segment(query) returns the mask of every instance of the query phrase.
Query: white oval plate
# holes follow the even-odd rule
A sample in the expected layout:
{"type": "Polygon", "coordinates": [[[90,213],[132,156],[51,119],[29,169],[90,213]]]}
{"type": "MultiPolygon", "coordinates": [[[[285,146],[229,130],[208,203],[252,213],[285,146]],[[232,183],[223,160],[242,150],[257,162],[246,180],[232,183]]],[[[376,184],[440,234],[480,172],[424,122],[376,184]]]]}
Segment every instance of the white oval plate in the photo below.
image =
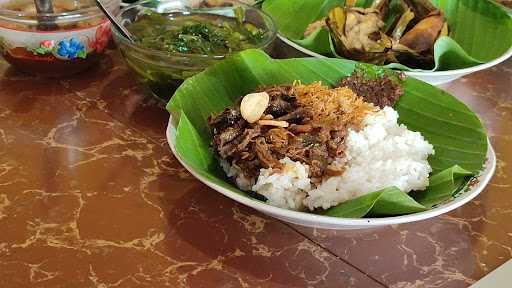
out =
{"type": "MultiPolygon", "coordinates": [[[[482,70],[489,68],[498,64],[506,60],[512,56],[512,47],[506,53],[492,61],[471,67],[462,69],[458,69],[446,71],[424,72],[405,72],[407,75],[423,81],[428,83],[432,85],[438,85],[450,82],[455,80],[463,76],[482,70]]],[[[304,48],[292,41],[282,35],[278,34],[278,38],[286,44],[303,53],[310,56],[318,58],[327,58],[327,57],[314,52],[310,50],[304,48]]]]}
{"type": "Polygon", "coordinates": [[[489,141],[487,155],[487,160],[484,169],[478,177],[478,183],[465,192],[460,193],[458,197],[448,202],[430,210],[422,212],[407,215],[381,218],[362,218],[358,219],[350,218],[341,218],[294,211],[276,207],[266,204],[230,191],[211,182],[194,171],[191,167],[187,165],[175,150],[177,121],[174,121],[171,115],[168,125],[166,133],[167,140],[173,153],[178,160],[192,175],[211,188],[236,201],[245,205],[253,208],[263,213],[287,222],[299,225],[318,228],[343,230],[373,228],[389,225],[413,222],[428,219],[451,211],[463,205],[471,200],[481,193],[492,177],[495,170],[496,160],[494,151],[489,141]]]}

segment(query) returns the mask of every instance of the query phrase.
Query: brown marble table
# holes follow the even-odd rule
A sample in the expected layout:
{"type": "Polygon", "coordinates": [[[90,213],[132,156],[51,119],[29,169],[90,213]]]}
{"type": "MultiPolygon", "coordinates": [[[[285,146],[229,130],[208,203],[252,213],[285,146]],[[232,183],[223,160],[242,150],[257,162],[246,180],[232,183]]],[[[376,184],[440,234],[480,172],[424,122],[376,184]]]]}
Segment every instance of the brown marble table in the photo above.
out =
{"type": "Polygon", "coordinates": [[[465,78],[443,87],[467,103],[482,117],[499,158],[496,174],[487,189],[475,200],[450,214],[426,221],[376,230],[347,232],[310,229],[282,223],[236,203],[196,181],[174,159],[164,138],[168,115],[153,98],[146,96],[137,86],[116,52],[110,52],[98,68],[71,78],[49,81],[19,73],[0,60],[0,287],[362,287],[467,287],[512,257],[512,199],[510,178],[512,167],[512,61],[465,78]]]}

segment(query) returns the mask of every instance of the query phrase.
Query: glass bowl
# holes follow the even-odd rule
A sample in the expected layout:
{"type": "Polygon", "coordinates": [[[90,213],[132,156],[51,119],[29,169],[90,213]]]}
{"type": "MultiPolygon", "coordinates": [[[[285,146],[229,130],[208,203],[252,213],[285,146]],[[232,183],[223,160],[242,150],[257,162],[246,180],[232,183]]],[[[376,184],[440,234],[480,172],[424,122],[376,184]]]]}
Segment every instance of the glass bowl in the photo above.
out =
{"type": "MultiPolygon", "coordinates": [[[[15,67],[26,72],[43,76],[58,77],[72,74],[83,71],[98,62],[111,38],[111,30],[110,23],[99,9],[91,2],[65,0],[59,1],[64,5],[68,5],[67,10],[56,11],[61,7],[56,6],[58,1],[54,1],[56,13],[39,15],[36,16],[35,8],[33,0],[18,1],[8,0],[0,0],[0,52],[6,61],[15,67]],[[81,6],[77,6],[82,3],[88,3],[81,6]]],[[[103,0],[103,2],[110,11],[117,15],[120,8],[120,0],[103,0]]]]}
{"type": "MultiPolygon", "coordinates": [[[[136,74],[139,80],[144,83],[155,96],[164,101],[168,100],[185,79],[202,71],[209,66],[228,57],[230,54],[216,55],[177,53],[170,53],[146,48],[139,44],[130,42],[115,29],[113,31],[114,39],[120,50],[126,63],[136,74]]],[[[262,39],[251,48],[268,49],[276,36],[276,27],[274,22],[267,14],[256,8],[234,0],[224,0],[220,6],[211,6],[211,1],[161,0],[163,1],[148,0],[140,1],[121,10],[117,17],[120,23],[129,29],[129,25],[150,11],[154,13],[172,13],[173,17],[187,16],[199,14],[215,17],[227,17],[234,18],[235,12],[243,11],[243,20],[252,24],[264,32],[262,39]]]]}

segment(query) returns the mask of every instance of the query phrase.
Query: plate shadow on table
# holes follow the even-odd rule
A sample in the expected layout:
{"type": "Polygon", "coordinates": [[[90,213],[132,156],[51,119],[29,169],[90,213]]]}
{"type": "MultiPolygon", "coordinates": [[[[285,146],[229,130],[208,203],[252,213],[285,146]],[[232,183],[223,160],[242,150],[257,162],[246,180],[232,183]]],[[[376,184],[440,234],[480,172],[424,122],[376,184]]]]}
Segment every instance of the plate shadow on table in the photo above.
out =
{"type": "MultiPolygon", "coordinates": [[[[198,183],[190,186],[187,190],[179,192],[179,196],[171,192],[163,194],[161,201],[164,205],[173,206],[166,213],[168,233],[163,241],[166,248],[166,254],[171,255],[181,251],[186,251],[187,255],[179,255],[189,261],[199,258],[202,263],[216,260],[222,262],[222,272],[216,276],[209,274],[200,279],[206,283],[213,280],[207,277],[219,277],[235,274],[254,283],[264,283],[268,286],[303,287],[305,283],[301,278],[288,272],[294,269],[305,269],[308,277],[323,273],[330,268],[316,258],[310,249],[318,249],[318,247],[301,248],[305,240],[302,236],[278,221],[273,220],[249,208],[236,204],[231,200],[221,195],[202,184],[198,183]]],[[[346,280],[348,286],[351,275],[345,271],[337,271],[340,286],[346,280]]],[[[332,261],[338,261],[333,257],[332,261]]]]}
{"type": "Polygon", "coordinates": [[[449,277],[454,270],[469,279],[479,279],[485,274],[479,267],[480,260],[475,251],[482,241],[470,235],[485,235],[483,222],[469,220],[486,214],[485,209],[474,203],[470,203],[468,209],[454,211],[450,215],[413,223],[379,229],[344,231],[314,229],[285,224],[267,217],[251,209],[237,204],[233,205],[233,201],[198,183],[182,193],[179,198],[173,199],[174,205],[166,216],[170,241],[164,239],[164,243],[170,251],[176,249],[175,242],[177,238],[190,249],[208,259],[217,259],[224,257],[223,265],[244,275],[260,279],[272,276],[270,281],[276,284],[290,285],[290,279],[278,278],[271,272],[280,271],[291,261],[303,261],[300,256],[294,256],[297,250],[294,245],[305,240],[292,230],[298,231],[346,261],[367,272],[377,279],[385,275],[391,281],[412,281],[412,277],[429,280],[438,277],[449,277]],[[397,273],[395,267],[403,267],[404,271],[397,273]],[[259,254],[263,246],[266,252],[266,256],[259,254]],[[404,257],[410,260],[404,265],[404,257]]]}

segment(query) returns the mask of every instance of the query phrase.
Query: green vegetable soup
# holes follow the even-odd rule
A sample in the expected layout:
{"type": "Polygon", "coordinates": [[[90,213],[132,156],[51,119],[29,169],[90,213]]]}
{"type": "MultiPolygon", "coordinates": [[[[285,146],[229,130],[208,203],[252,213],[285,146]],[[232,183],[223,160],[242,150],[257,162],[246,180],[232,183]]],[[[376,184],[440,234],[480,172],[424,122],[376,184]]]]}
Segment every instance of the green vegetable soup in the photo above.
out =
{"type": "Polygon", "coordinates": [[[218,14],[199,11],[193,13],[185,12],[158,13],[151,11],[137,17],[127,28],[134,37],[137,46],[145,49],[144,53],[121,46],[121,51],[128,65],[135,71],[139,78],[151,91],[157,97],[167,102],[175,90],[182,84],[184,80],[200,72],[210,65],[230,55],[246,49],[262,47],[262,43],[267,43],[270,33],[267,29],[257,26],[259,22],[250,22],[246,20],[246,16],[252,16],[240,7],[218,10],[218,14]],[[231,17],[225,16],[227,12],[231,17]]]}
{"type": "Polygon", "coordinates": [[[213,55],[223,55],[255,47],[263,38],[264,32],[251,23],[243,22],[241,19],[209,14],[198,14],[188,15],[171,13],[167,14],[150,13],[142,16],[135,22],[128,27],[129,31],[136,37],[136,42],[146,48],[166,52],[170,55],[177,53],[213,55]]]}

